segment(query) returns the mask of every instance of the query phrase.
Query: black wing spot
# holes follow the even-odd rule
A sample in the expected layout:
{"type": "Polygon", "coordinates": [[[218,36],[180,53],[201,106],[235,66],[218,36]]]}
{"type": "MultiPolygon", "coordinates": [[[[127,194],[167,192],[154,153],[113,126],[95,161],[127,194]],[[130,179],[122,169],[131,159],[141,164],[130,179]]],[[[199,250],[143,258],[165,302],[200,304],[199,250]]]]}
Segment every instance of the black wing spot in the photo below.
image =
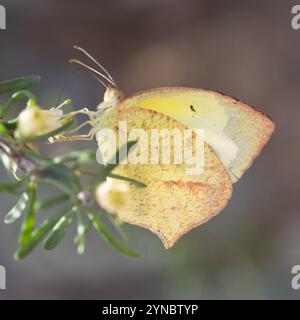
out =
{"type": "Polygon", "coordinates": [[[193,105],[190,105],[190,107],[191,111],[196,112],[196,110],[193,105]]]}

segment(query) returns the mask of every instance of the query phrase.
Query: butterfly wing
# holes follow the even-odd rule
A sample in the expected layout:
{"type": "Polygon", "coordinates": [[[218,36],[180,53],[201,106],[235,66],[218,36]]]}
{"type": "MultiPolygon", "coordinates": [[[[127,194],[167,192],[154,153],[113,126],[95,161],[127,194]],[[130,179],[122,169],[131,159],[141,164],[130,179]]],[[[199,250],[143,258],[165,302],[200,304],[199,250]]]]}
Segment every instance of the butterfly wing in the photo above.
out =
{"type": "Polygon", "coordinates": [[[183,88],[160,88],[144,91],[121,101],[118,106],[119,109],[136,108],[148,109],[162,113],[178,121],[189,128],[195,129],[200,128],[204,129],[204,139],[214,150],[230,174],[232,181],[236,182],[251,165],[268,141],[273,132],[275,127],[272,121],[266,116],[247,105],[242,103],[235,99],[216,92],[201,89],[183,88]]]}
{"type": "MultiPolygon", "coordinates": [[[[148,184],[146,188],[139,188],[130,184],[130,194],[127,207],[117,212],[122,221],[144,227],[158,235],[163,242],[165,247],[169,248],[183,235],[193,228],[203,223],[219,212],[227,204],[232,192],[232,184],[229,174],[211,148],[204,142],[204,166],[202,174],[186,175],[186,164],[129,164],[121,164],[113,172],[148,184]]],[[[139,108],[131,108],[125,109],[119,108],[116,113],[114,127],[118,132],[120,121],[126,121],[128,132],[136,128],[143,128],[150,139],[152,129],[169,129],[169,131],[176,129],[183,133],[186,127],[177,121],[161,113],[139,108]]],[[[173,158],[175,141],[171,139],[171,158],[173,158]]],[[[196,133],[192,134],[192,146],[195,151],[196,133]]],[[[151,156],[149,151],[149,163],[151,156]]],[[[102,146],[99,145],[101,151],[102,146]]]]}

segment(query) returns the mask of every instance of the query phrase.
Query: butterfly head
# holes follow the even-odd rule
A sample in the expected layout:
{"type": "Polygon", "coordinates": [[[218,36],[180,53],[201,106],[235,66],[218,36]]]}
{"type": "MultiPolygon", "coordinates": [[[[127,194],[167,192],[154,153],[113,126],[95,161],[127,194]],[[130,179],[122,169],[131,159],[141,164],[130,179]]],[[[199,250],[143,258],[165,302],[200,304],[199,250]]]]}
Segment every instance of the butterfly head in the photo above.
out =
{"type": "Polygon", "coordinates": [[[104,112],[116,106],[117,104],[124,96],[122,92],[116,88],[111,86],[107,86],[106,90],[104,94],[102,102],[98,105],[97,110],[104,112]]]}
{"type": "Polygon", "coordinates": [[[124,97],[123,93],[119,90],[115,81],[109,72],[92,56],[84,49],[76,45],[75,44],[74,49],[81,51],[86,56],[101,69],[97,70],[90,66],[84,63],[77,59],[73,59],[69,60],[70,63],[74,63],[79,65],[90,71],[92,76],[94,76],[98,82],[100,82],[106,89],[102,103],[98,106],[98,110],[101,109],[104,111],[108,108],[114,107],[118,101],[124,97]]]}
{"type": "Polygon", "coordinates": [[[121,91],[116,88],[111,86],[107,86],[106,90],[104,94],[103,102],[114,104],[120,100],[124,97],[124,95],[121,91]]]}

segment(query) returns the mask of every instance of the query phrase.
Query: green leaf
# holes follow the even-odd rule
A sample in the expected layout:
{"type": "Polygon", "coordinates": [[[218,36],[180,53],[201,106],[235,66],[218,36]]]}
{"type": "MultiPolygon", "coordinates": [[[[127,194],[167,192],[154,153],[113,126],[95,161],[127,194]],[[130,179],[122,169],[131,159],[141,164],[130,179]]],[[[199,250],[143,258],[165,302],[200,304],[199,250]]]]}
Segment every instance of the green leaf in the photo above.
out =
{"type": "Polygon", "coordinates": [[[83,227],[83,231],[81,233],[77,233],[76,237],[74,238],[74,242],[77,246],[77,252],[80,256],[81,255],[84,253],[86,245],[86,235],[89,229],[90,229],[90,225],[84,225],[83,227]]]}
{"type": "Polygon", "coordinates": [[[132,150],[131,148],[135,146],[137,142],[138,141],[128,141],[128,143],[123,145],[110,160],[108,165],[104,168],[100,174],[92,184],[94,188],[95,188],[106,179],[106,178],[123,160],[123,159],[127,157],[128,155],[132,150]]]}
{"type": "Polygon", "coordinates": [[[74,240],[74,242],[77,246],[77,251],[80,255],[84,253],[86,244],[86,234],[90,227],[88,226],[90,225],[85,225],[83,222],[82,214],[80,210],[78,209],[76,210],[77,222],[77,234],[74,240]]]}
{"type": "Polygon", "coordinates": [[[66,155],[60,156],[58,156],[54,158],[53,162],[57,164],[62,163],[70,162],[74,161],[78,164],[82,165],[83,164],[93,163],[96,162],[96,155],[95,151],[89,150],[84,150],[82,151],[74,151],[66,155]]]}
{"type": "Polygon", "coordinates": [[[41,141],[47,140],[48,138],[53,137],[65,131],[73,126],[75,120],[71,119],[70,120],[58,128],[45,134],[37,136],[30,137],[26,137],[18,136],[17,137],[19,141],[25,143],[41,141]]]}
{"type": "Polygon", "coordinates": [[[25,179],[21,179],[13,183],[0,183],[0,192],[8,192],[12,193],[16,191],[23,183],[25,179]]]}
{"type": "Polygon", "coordinates": [[[7,224],[11,224],[15,222],[16,220],[20,218],[26,209],[28,204],[29,198],[30,198],[27,191],[23,193],[20,198],[16,205],[9,211],[4,220],[5,223],[7,224]]]}
{"type": "Polygon", "coordinates": [[[61,181],[56,178],[45,177],[45,178],[40,179],[40,182],[50,185],[51,185],[59,189],[65,193],[71,198],[69,199],[75,199],[76,197],[74,194],[73,190],[68,184],[61,181]]]}
{"type": "Polygon", "coordinates": [[[27,149],[23,150],[27,156],[35,161],[39,164],[41,170],[47,171],[47,177],[42,179],[42,181],[50,183],[61,189],[66,193],[72,192],[72,188],[78,189],[80,186],[80,182],[77,176],[75,176],[72,170],[67,166],[61,163],[54,163],[52,159],[39,154],[27,149]],[[52,172],[52,175],[48,174],[52,172]]]}
{"type": "Polygon", "coordinates": [[[116,153],[114,157],[112,157],[108,164],[105,168],[102,173],[104,177],[105,177],[127,157],[130,152],[132,151],[131,148],[136,145],[137,141],[128,141],[128,143],[122,146],[116,153]],[[112,163],[115,162],[117,163],[112,163]]]}
{"type": "Polygon", "coordinates": [[[26,148],[26,146],[25,145],[23,150],[26,155],[30,158],[31,158],[39,164],[39,165],[44,166],[45,166],[51,163],[52,161],[52,159],[41,154],[33,151],[30,149],[26,148]]]}
{"type": "MultiPolygon", "coordinates": [[[[80,188],[80,181],[70,168],[62,164],[58,164],[50,163],[50,164],[46,166],[41,168],[41,169],[52,173],[53,174],[53,178],[58,182],[59,182],[64,185],[66,189],[72,190],[80,188]]],[[[46,180],[52,179],[47,177],[46,180]]]]}
{"type": "Polygon", "coordinates": [[[100,219],[96,218],[94,213],[89,210],[88,212],[88,216],[94,227],[97,230],[104,240],[114,248],[124,255],[131,258],[135,258],[139,255],[133,251],[132,250],[127,248],[115,240],[114,238],[109,232],[104,224],[100,219]]]}
{"type": "Polygon", "coordinates": [[[15,92],[11,97],[4,105],[0,107],[0,114],[2,117],[6,116],[7,113],[10,108],[11,107],[19,101],[27,97],[28,101],[27,105],[36,105],[37,103],[37,101],[34,95],[30,92],[26,90],[22,90],[22,91],[15,92]]]}
{"type": "Polygon", "coordinates": [[[123,223],[120,219],[119,217],[109,213],[106,213],[105,216],[111,223],[119,233],[123,239],[124,241],[128,242],[128,237],[123,227],[123,223]]]}
{"type": "Polygon", "coordinates": [[[62,217],[61,218],[54,227],[49,236],[45,241],[44,245],[44,249],[49,250],[51,250],[55,248],[62,240],[65,236],[73,220],[71,216],[72,211],[74,210],[70,210],[67,214],[62,217]]]}
{"type": "Polygon", "coordinates": [[[37,211],[41,211],[46,210],[54,206],[59,204],[64,201],[68,200],[68,195],[66,194],[62,194],[42,201],[37,201],[35,204],[35,210],[37,211]]]}
{"type": "Polygon", "coordinates": [[[78,225],[76,238],[75,236],[74,241],[74,242],[77,246],[77,253],[80,255],[84,253],[86,245],[86,236],[89,230],[91,229],[92,225],[93,224],[89,223],[87,224],[83,224],[80,226],[78,225]]]}
{"type": "Polygon", "coordinates": [[[30,240],[26,245],[27,246],[20,247],[16,253],[15,254],[15,260],[19,260],[23,259],[29,255],[32,251],[40,242],[46,235],[58,222],[64,214],[70,210],[69,208],[65,208],[50,218],[46,219],[40,226],[33,231],[31,235],[30,240]]]}
{"type": "Polygon", "coordinates": [[[121,180],[126,181],[132,184],[137,186],[138,187],[144,188],[148,186],[147,185],[141,182],[134,179],[133,179],[123,176],[117,174],[109,173],[107,176],[112,178],[121,180]]]}
{"type": "Polygon", "coordinates": [[[35,217],[35,211],[36,191],[36,183],[32,181],[32,182],[29,183],[27,192],[29,197],[27,206],[28,208],[28,212],[26,217],[22,224],[20,237],[19,238],[19,243],[21,247],[27,245],[27,244],[30,240],[31,234],[35,227],[36,222],[35,217]]]}
{"type": "Polygon", "coordinates": [[[40,76],[34,75],[30,76],[21,77],[14,79],[0,82],[0,94],[12,92],[27,89],[35,85],[40,82],[41,79],[40,76]]]}
{"type": "Polygon", "coordinates": [[[16,164],[7,154],[0,150],[0,159],[8,174],[15,179],[16,179],[16,175],[15,175],[17,170],[17,166],[16,164]]]}
{"type": "Polygon", "coordinates": [[[0,124],[4,127],[5,131],[1,130],[0,129],[0,134],[3,135],[3,133],[7,133],[7,131],[12,131],[16,130],[18,122],[18,118],[16,118],[11,120],[1,123],[3,124],[0,124]]]}
{"type": "Polygon", "coordinates": [[[74,175],[73,171],[68,167],[66,165],[62,164],[49,163],[48,165],[44,166],[42,166],[41,170],[46,170],[50,171],[55,174],[55,176],[61,180],[68,181],[68,183],[78,187],[80,185],[79,182],[78,178],[74,175]]]}
{"type": "Polygon", "coordinates": [[[0,136],[8,135],[7,134],[7,129],[6,131],[7,127],[6,129],[5,123],[0,123],[0,136]]]}

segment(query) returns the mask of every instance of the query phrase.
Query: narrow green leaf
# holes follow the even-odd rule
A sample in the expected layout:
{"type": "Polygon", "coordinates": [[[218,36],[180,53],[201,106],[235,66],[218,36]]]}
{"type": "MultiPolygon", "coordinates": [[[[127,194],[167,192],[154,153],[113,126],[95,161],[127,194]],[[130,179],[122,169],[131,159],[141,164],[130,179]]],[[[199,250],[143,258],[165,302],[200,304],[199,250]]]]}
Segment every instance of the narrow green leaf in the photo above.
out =
{"type": "Polygon", "coordinates": [[[119,217],[109,213],[106,213],[105,216],[115,228],[119,233],[121,237],[122,237],[124,241],[128,242],[128,237],[123,227],[123,223],[120,219],[119,217]]]}
{"type": "Polygon", "coordinates": [[[123,176],[117,174],[109,173],[108,176],[109,177],[116,179],[117,179],[129,182],[130,183],[137,186],[138,187],[144,188],[148,186],[147,185],[141,182],[134,179],[133,179],[123,176]]]}
{"type": "Polygon", "coordinates": [[[84,253],[86,244],[86,234],[89,229],[88,227],[89,226],[84,224],[81,211],[78,209],[76,210],[77,224],[77,234],[74,240],[74,242],[77,246],[77,251],[80,255],[84,253]]]}
{"type": "Polygon", "coordinates": [[[54,206],[59,204],[64,201],[68,200],[68,195],[66,194],[60,194],[62,195],[55,196],[42,201],[37,201],[35,204],[35,210],[37,211],[41,211],[46,210],[54,206]]]}
{"type": "Polygon", "coordinates": [[[5,223],[7,224],[11,224],[21,217],[25,210],[26,210],[29,199],[29,196],[27,191],[23,193],[20,198],[16,205],[9,211],[4,220],[5,223]]]}
{"type": "Polygon", "coordinates": [[[19,239],[19,243],[21,247],[27,245],[27,244],[30,240],[31,234],[35,227],[36,222],[35,217],[35,211],[36,191],[36,183],[34,182],[30,182],[28,186],[28,190],[27,192],[29,197],[28,202],[28,212],[26,217],[22,225],[21,229],[21,233],[19,239]]]}
{"type": "MultiPolygon", "coordinates": [[[[11,130],[12,131],[16,130],[18,122],[18,118],[16,118],[5,122],[4,121],[2,125],[5,129],[7,134],[7,131],[11,130]]],[[[3,132],[2,129],[0,133],[2,136],[3,132]]]]}
{"type": "Polygon", "coordinates": [[[26,155],[30,158],[31,158],[40,165],[42,166],[46,166],[52,163],[52,159],[39,153],[33,151],[25,146],[23,150],[26,155]]]}
{"type": "Polygon", "coordinates": [[[1,122],[0,125],[0,136],[8,135],[7,134],[7,129],[5,125],[5,123],[1,122]]]}
{"type": "Polygon", "coordinates": [[[132,250],[127,248],[115,240],[114,238],[109,232],[104,224],[100,219],[96,218],[93,212],[89,211],[88,212],[88,216],[94,227],[97,230],[104,240],[114,248],[124,255],[128,257],[134,258],[138,257],[138,254],[133,251],[132,250]]]}
{"type": "Polygon", "coordinates": [[[67,194],[71,203],[73,203],[73,205],[76,205],[78,201],[77,196],[76,196],[78,191],[75,190],[71,188],[67,181],[64,182],[57,179],[58,178],[53,178],[48,177],[40,179],[40,182],[43,183],[50,185],[62,191],[66,194],[67,194]]]}
{"type": "Polygon", "coordinates": [[[53,178],[57,180],[59,182],[66,185],[66,187],[76,189],[80,188],[80,181],[70,168],[65,165],[61,164],[54,164],[52,163],[44,167],[41,167],[41,169],[52,173],[53,174],[53,178]]]}
{"type": "Polygon", "coordinates": [[[24,151],[27,156],[35,161],[39,164],[40,170],[48,171],[47,178],[44,178],[43,181],[48,182],[52,184],[60,184],[56,186],[64,190],[64,192],[68,193],[72,192],[72,188],[78,189],[80,186],[80,181],[77,176],[75,176],[73,172],[69,167],[64,164],[60,163],[56,163],[50,158],[46,157],[31,150],[25,149],[24,151]],[[53,179],[51,176],[49,173],[52,173],[53,179]]]}
{"type": "Polygon", "coordinates": [[[20,90],[22,91],[15,92],[11,97],[4,105],[0,107],[0,113],[2,117],[6,116],[6,115],[10,108],[11,107],[21,100],[25,98],[29,99],[27,104],[29,104],[33,105],[37,104],[37,101],[34,95],[29,91],[25,90],[20,90]]]}
{"type": "Polygon", "coordinates": [[[24,180],[25,179],[21,179],[13,183],[0,183],[0,192],[13,192],[15,191],[23,184],[24,180]]]}
{"type": "Polygon", "coordinates": [[[57,164],[62,163],[70,162],[74,161],[78,164],[96,163],[96,155],[95,151],[89,150],[84,150],[82,151],[74,151],[66,155],[60,156],[54,158],[53,162],[57,164]]]}
{"type": "Polygon", "coordinates": [[[0,82],[0,94],[12,92],[27,89],[35,85],[40,82],[41,79],[40,76],[34,75],[33,76],[29,76],[21,77],[14,79],[0,82]]]}
{"type": "Polygon", "coordinates": [[[89,224],[83,226],[83,231],[81,233],[77,233],[76,237],[74,239],[74,244],[76,244],[77,248],[77,252],[80,256],[81,255],[84,253],[86,245],[86,235],[89,230],[91,227],[91,225],[87,225],[89,224]]]}
{"type": "Polygon", "coordinates": [[[4,167],[9,175],[15,179],[16,179],[16,175],[17,167],[16,163],[10,158],[7,154],[0,150],[0,159],[4,167]]]}
{"type": "Polygon", "coordinates": [[[123,145],[110,160],[108,165],[105,166],[105,167],[97,178],[93,181],[92,186],[95,188],[101,183],[105,181],[106,177],[122,162],[124,158],[126,158],[131,151],[132,151],[132,147],[136,146],[137,141],[128,141],[128,143],[123,145]]]}
{"type": "Polygon", "coordinates": [[[49,250],[51,250],[55,248],[62,241],[66,234],[73,220],[71,214],[74,210],[70,210],[67,214],[62,217],[61,218],[54,227],[47,239],[45,241],[44,245],[44,249],[49,250]]]}
{"type": "Polygon", "coordinates": [[[70,210],[69,208],[65,208],[61,210],[61,211],[54,215],[50,218],[46,219],[40,226],[33,231],[31,235],[30,240],[26,245],[27,246],[20,247],[18,250],[15,254],[15,260],[19,260],[23,259],[31,253],[32,251],[40,242],[46,235],[58,222],[64,214],[70,210]]]}
{"type": "Polygon", "coordinates": [[[116,153],[114,157],[112,157],[108,164],[104,169],[102,173],[105,178],[115,167],[116,167],[125,159],[132,150],[132,147],[136,145],[137,141],[128,141],[128,143],[123,145],[116,153]]]}
{"type": "Polygon", "coordinates": [[[92,223],[90,222],[87,224],[82,224],[84,223],[78,224],[77,230],[77,234],[75,238],[74,239],[74,244],[78,245],[77,246],[77,252],[80,256],[81,255],[84,253],[86,245],[86,236],[88,232],[91,228],[92,227],[92,223]]]}

